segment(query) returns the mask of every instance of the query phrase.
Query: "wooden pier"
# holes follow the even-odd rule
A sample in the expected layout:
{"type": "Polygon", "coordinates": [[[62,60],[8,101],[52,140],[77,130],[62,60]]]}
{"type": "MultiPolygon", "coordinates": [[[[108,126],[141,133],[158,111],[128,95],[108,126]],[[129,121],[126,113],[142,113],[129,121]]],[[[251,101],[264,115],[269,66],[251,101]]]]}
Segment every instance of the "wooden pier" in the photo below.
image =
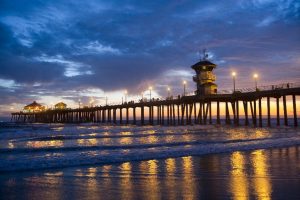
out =
{"type": "Polygon", "coordinates": [[[54,110],[48,110],[43,112],[29,113],[20,112],[12,113],[12,121],[26,123],[82,123],[89,122],[120,125],[124,124],[145,125],[173,125],[208,124],[227,124],[242,125],[242,123],[247,126],[251,125],[261,127],[264,125],[263,121],[266,121],[266,126],[277,125],[275,126],[286,125],[298,126],[298,122],[297,103],[296,99],[300,94],[300,87],[296,87],[290,88],[289,86],[285,88],[273,88],[268,90],[247,92],[237,92],[229,94],[220,94],[185,96],[176,99],[166,100],[156,100],[144,102],[132,103],[126,103],[119,105],[109,105],[78,109],[54,110]],[[287,98],[291,98],[293,113],[293,122],[289,125],[287,105],[287,98]],[[276,123],[272,125],[271,114],[271,100],[275,100],[276,104],[276,123]],[[264,110],[262,104],[263,99],[266,103],[264,110]],[[220,115],[222,110],[225,115],[220,115]],[[214,104],[215,109],[211,109],[214,104]],[[263,115],[263,110],[266,112],[263,115]]]}

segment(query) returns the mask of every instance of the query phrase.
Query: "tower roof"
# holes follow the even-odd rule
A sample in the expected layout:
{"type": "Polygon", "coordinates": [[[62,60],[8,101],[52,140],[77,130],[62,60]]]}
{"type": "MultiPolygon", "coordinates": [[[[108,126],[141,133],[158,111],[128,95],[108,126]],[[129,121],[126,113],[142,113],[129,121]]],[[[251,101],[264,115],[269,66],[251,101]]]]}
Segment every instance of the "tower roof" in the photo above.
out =
{"type": "Polygon", "coordinates": [[[42,105],[37,103],[35,100],[34,102],[24,107],[24,108],[35,107],[42,107],[42,105]]]}
{"type": "Polygon", "coordinates": [[[55,106],[66,106],[68,105],[63,102],[58,102],[60,103],[55,104],[55,106]]]}
{"type": "Polygon", "coordinates": [[[207,60],[202,60],[197,63],[191,66],[194,70],[199,69],[200,67],[200,69],[204,66],[213,67],[214,68],[218,65],[216,65],[211,62],[207,60]]]}

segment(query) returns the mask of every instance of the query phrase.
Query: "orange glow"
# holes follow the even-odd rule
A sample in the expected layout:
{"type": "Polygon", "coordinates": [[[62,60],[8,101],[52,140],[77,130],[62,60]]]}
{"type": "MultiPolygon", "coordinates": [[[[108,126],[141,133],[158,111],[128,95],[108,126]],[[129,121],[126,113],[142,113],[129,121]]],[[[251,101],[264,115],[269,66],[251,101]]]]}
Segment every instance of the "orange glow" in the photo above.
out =
{"type": "Polygon", "coordinates": [[[132,186],[133,184],[131,179],[132,167],[130,162],[125,162],[127,163],[123,163],[120,167],[122,175],[120,182],[121,194],[121,199],[132,199],[133,195],[132,186]]]}
{"type": "Polygon", "coordinates": [[[231,166],[232,166],[230,179],[231,191],[234,200],[245,200],[249,199],[249,189],[247,177],[244,171],[245,166],[245,162],[243,153],[239,152],[235,152],[231,154],[231,166]]]}
{"type": "Polygon", "coordinates": [[[254,180],[254,186],[255,194],[258,200],[267,200],[271,199],[271,193],[272,189],[270,181],[270,176],[267,168],[268,164],[267,165],[268,160],[266,156],[265,155],[263,150],[257,150],[252,153],[251,158],[254,169],[254,172],[255,176],[253,182],[254,180]]]}

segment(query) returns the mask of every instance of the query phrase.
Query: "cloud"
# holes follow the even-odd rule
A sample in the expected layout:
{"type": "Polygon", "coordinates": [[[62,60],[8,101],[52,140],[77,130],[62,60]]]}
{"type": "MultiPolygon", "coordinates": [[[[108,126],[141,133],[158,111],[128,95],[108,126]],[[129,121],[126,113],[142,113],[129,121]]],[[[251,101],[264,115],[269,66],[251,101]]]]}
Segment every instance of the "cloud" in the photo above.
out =
{"type": "Polygon", "coordinates": [[[121,54],[121,51],[119,49],[113,48],[110,46],[105,46],[100,43],[97,41],[91,41],[86,45],[80,48],[81,50],[80,54],[104,54],[108,53],[109,54],[113,54],[117,55],[121,54]]]}
{"type": "Polygon", "coordinates": [[[66,60],[62,55],[58,55],[51,57],[50,55],[50,57],[46,55],[43,55],[38,57],[32,58],[36,61],[48,63],[55,63],[61,65],[65,67],[65,71],[64,74],[66,77],[70,77],[82,75],[90,75],[94,73],[90,70],[91,66],[81,63],[68,60],[66,60]]]}
{"type": "Polygon", "coordinates": [[[223,88],[230,87],[231,81],[228,77],[229,71],[234,68],[238,70],[240,79],[239,86],[243,87],[252,84],[249,74],[253,71],[257,71],[264,76],[261,84],[288,79],[292,81],[300,76],[299,67],[300,38],[299,5],[298,1],[266,0],[241,1],[237,4],[234,0],[222,1],[138,1],[111,1],[103,2],[92,0],[87,2],[59,0],[54,2],[49,0],[39,1],[28,1],[20,0],[17,4],[7,0],[0,2],[2,10],[0,17],[0,78],[1,82],[0,93],[3,105],[13,102],[20,104],[37,99],[44,101],[51,97],[61,97],[70,101],[75,105],[80,95],[84,100],[92,97],[99,98],[103,102],[103,95],[108,95],[111,101],[120,101],[124,89],[128,90],[132,96],[138,95],[152,84],[158,95],[164,96],[166,92],[166,86],[171,86],[173,95],[182,93],[182,80],[186,79],[188,83],[188,90],[192,92],[195,88],[192,78],[194,71],[189,67],[199,60],[200,55],[196,53],[207,47],[209,54],[209,58],[218,65],[216,70],[219,86],[223,88]]]}

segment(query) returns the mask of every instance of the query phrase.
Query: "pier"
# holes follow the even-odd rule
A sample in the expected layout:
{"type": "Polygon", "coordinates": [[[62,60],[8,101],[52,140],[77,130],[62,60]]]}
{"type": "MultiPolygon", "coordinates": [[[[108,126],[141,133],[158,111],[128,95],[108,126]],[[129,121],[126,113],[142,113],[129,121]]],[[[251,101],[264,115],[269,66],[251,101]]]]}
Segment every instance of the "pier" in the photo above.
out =
{"type": "Polygon", "coordinates": [[[263,120],[266,121],[266,126],[270,126],[274,125],[278,126],[282,125],[286,126],[290,125],[298,127],[297,98],[300,94],[300,85],[297,84],[278,87],[276,86],[255,91],[239,90],[229,94],[215,94],[201,95],[183,96],[176,99],[154,100],[143,102],[128,102],[118,105],[109,105],[84,108],[57,110],[49,110],[41,112],[36,112],[28,113],[20,112],[12,113],[11,121],[26,123],[83,123],[90,122],[102,124],[109,124],[120,125],[124,124],[143,125],[170,125],[174,126],[179,125],[204,124],[227,124],[263,127],[263,120]],[[287,98],[291,98],[293,113],[293,122],[289,125],[287,103],[287,98]],[[276,104],[276,109],[275,124],[272,124],[271,108],[270,103],[273,100],[276,104]],[[266,102],[266,106],[263,110],[262,102],[266,102]],[[226,114],[221,116],[221,111],[226,114]]]}
{"type": "MultiPolygon", "coordinates": [[[[213,73],[217,65],[209,61],[207,52],[204,50],[202,59],[191,67],[196,73],[192,80],[196,83],[196,91],[192,94],[186,95],[186,81],[183,82],[184,88],[184,92],[182,96],[178,95],[176,99],[170,98],[170,94],[167,99],[151,99],[151,93],[152,87],[149,87],[150,95],[149,102],[142,99],[138,102],[129,101],[118,105],[109,105],[83,108],[73,109],[57,109],[44,111],[44,107],[36,102],[26,106],[31,112],[24,112],[12,113],[12,121],[25,123],[29,122],[34,123],[80,123],[89,122],[121,125],[123,124],[146,125],[180,125],[203,124],[233,124],[238,126],[242,123],[247,126],[251,125],[262,127],[265,119],[267,120],[267,126],[272,126],[271,105],[271,100],[275,100],[276,104],[276,125],[289,126],[287,102],[288,97],[292,99],[293,119],[293,125],[298,127],[297,98],[300,93],[300,83],[289,83],[267,86],[257,86],[257,81],[258,75],[254,73],[255,84],[255,88],[241,89],[236,89],[235,81],[236,77],[236,72],[232,72],[234,91],[218,91],[218,87],[216,83],[216,75],[213,73]],[[266,105],[263,107],[262,103],[266,101],[266,105]],[[282,113],[283,115],[283,124],[282,121],[282,113]]],[[[64,108],[67,106],[61,102],[55,106],[58,108],[64,108]]]]}

